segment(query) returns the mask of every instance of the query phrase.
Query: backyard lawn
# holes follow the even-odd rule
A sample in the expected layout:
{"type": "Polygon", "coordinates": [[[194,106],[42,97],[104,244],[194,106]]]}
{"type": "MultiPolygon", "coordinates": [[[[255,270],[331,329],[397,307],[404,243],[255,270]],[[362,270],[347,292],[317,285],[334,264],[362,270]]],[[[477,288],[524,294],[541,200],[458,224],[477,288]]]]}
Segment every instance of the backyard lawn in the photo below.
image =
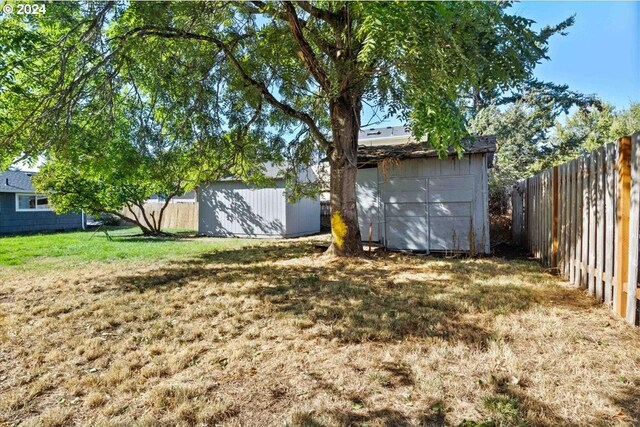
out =
{"type": "Polygon", "coordinates": [[[196,239],[158,240],[124,237],[133,230],[120,230],[110,242],[103,234],[77,233],[24,237],[0,238],[0,425],[281,426],[572,426],[640,425],[640,332],[530,261],[494,259],[451,259],[390,254],[371,260],[332,260],[314,252],[311,239],[283,241],[254,241],[235,239],[196,239]]]}

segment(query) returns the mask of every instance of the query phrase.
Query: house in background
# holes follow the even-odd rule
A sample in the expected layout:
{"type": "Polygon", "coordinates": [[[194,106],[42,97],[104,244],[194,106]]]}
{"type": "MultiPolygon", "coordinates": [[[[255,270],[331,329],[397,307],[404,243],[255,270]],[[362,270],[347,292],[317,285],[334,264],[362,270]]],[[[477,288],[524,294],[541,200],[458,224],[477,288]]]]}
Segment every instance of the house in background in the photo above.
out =
{"type": "Polygon", "coordinates": [[[392,249],[432,252],[455,252],[490,253],[488,201],[488,172],[496,147],[495,136],[479,136],[467,146],[461,159],[452,151],[448,157],[440,159],[435,151],[412,140],[410,133],[403,127],[390,127],[361,131],[359,137],[357,188],[358,213],[361,236],[364,241],[369,240],[370,229],[373,241],[379,242],[392,249]]]}
{"type": "Polygon", "coordinates": [[[50,209],[47,196],[36,194],[31,179],[35,173],[31,172],[9,170],[0,173],[0,235],[10,234],[78,230],[84,227],[84,219],[81,213],[58,215],[50,209]]]}
{"type": "MultiPolygon", "coordinates": [[[[221,237],[296,237],[318,233],[320,229],[320,198],[304,198],[294,203],[287,201],[283,169],[268,163],[265,167],[265,176],[273,180],[273,184],[267,187],[254,187],[234,178],[224,179],[200,186],[198,190],[199,209],[198,220],[198,231],[201,235],[221,237]]],[[[302,182],[312,182],[317,179],[312,169],[310,168],[300,172],[298,178],[302,182]]]]}

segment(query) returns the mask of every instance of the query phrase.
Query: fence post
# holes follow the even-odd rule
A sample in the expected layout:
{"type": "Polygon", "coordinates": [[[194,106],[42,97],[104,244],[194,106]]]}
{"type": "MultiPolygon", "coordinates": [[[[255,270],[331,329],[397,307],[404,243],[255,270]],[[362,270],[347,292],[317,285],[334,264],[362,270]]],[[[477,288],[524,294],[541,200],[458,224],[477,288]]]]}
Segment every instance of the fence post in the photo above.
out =
{"type": "Polygon", "coordinates": [[[559,234],[558,227],[559,223],[558,218],[559,207],[558,205],[559,173],[558,166],[554,166],[552,174],[552,210],[553,214],[552,223],[552,254],[550,262],[552,267],[554,268],[558,266],[558,240],[559,234]]]}
{"type": "Polygon", "coordinates": [[[628,137],[622,137],[618,143],[618,170],[616,234],[618,260],[616,260],[616,284],[614,290],[614,311],[622,317],[626,317],[627,293],[624,286],[628,276],[629,244],[629,215],[631,207],[630,191],[631,183],[630,169],[631,161],[631,139],[628,137]]]}
{"type": "Polygon", "coordinates": [[[628,282],[626,313],[626,321],[635,326],[636,321],[638,281],[638,263],[640,215],[640,134],[636,134],[632,136],[631,147],[630,165],[631,169],[630,207],[631,211],[629,223],[629,250],[628,257],[622,256],[627,259],[629,269],[627,278],[628,282]]]}

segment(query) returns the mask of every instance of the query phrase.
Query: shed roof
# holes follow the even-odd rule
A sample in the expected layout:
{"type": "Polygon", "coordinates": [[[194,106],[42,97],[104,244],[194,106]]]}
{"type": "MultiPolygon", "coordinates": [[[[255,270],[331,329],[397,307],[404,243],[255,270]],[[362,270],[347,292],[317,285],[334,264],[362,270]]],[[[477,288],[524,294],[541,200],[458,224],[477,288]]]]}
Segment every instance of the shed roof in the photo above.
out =
{"type": "Polygon", "coordinates": [[[35,190],[32,184],[31,177],[35,173],[16,170],[8,170],[0,173],[0,193],[13,193],[24,192],[33,193],[35,190]]]}
{"type": "MultiPolygon", "coordinates": [[[[372,164],[384,159],[407,159],[437,157],[438,155],[437,151],[431,148],[425,148],[421,143],[405,143],[407,144],[385,145],[358,146],[358,165],[361,166],[372,164]]],[[[486,136],[476,136],[474,140],[464,148],[464,154],[471,154],[492,153],[496,151],[496,138],[493,134],[486,136]]],[[[457,154],[453,148],[449,148],[449,155],[457,154]]]]}

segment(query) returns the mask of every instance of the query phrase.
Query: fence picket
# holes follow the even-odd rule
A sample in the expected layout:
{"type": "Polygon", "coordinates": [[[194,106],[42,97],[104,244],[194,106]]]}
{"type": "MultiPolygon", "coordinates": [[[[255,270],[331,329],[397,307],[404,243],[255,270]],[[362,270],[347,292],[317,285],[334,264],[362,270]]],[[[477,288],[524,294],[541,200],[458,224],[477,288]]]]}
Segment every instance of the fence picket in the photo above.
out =
{"type": "Polygon", "coordinates": [[[606,155],[604,163],[605,167],[605,250],[604,271],[605,269],[604,282],[604,302],[610,306],[612,301],[613,270],[615,235],[615,163],[615,145],[608,144],[605,151],[606,155]]]}
{"type": "Polygon", "coordinates": [[[582,214],[582,248],[581,271],[581,288],[588,288],[588,266],[589,244],[589,219],[591,206],[590,205],[590,192],[589,179],[590,175],[589,170],[589,158],[581,158],[582,170],[582,214]]]}
{"type": "Polygon", "coordinates": [[[596,202],[597,206],[596,213],[596,261],[595,266],[596,270],[595,279],[595,288],[596,298],[599,302],[603,302],[604,292],[603,282],[604,260],[604,249],[605,245],[604,226],[604,173],[603,169],[605,153],[603,146],[597,150],[597,180],[596,185],[597,197],[596,202]]]}
{"type": "Polygon", "coordinates": [[[588,292],[593,296],[595,296],[595,279],[596,245],[596,222],[597,212],[596,193],[597,189],[596,185],[597,181],[596,171],[597,157],[597,152],[593,152],[589,158],[589,213],[589,235],[587,267],[588,292]]]}
{"type": "Polygon", "coordinates": [[[627,299],[626,312],[626,319],[630,324],[635,324],[637,319],[638,271],[639,232],[640,222],[640,134],[637,134],[632,137],[631,144],[631,177],[630,200],[629,233],[628,256],[627,299]]]}
{"type": "Polygon", "coordinates": [[[576,174],[575,167],[576,162],[574,160],[569,163],[569,209],[569,246],[568,250],[569,264],[569,271],[568,278],[571,283],[575,283],[575,257],[576,227],[575,214],[576,210],[575,197],[575,178],[576,174]]]}

